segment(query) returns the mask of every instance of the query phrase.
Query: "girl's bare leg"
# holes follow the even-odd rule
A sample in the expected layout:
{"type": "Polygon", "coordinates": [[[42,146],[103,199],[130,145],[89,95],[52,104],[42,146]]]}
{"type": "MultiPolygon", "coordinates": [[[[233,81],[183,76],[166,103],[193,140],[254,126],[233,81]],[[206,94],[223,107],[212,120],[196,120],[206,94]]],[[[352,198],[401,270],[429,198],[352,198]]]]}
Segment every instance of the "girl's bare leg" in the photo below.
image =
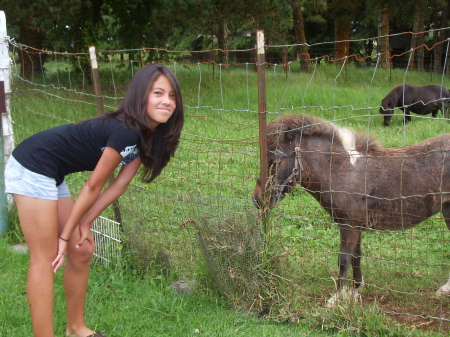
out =
{"type": "Polygon", "coordinates": [[[53,268],[51,264],[57,254],[58,236],[57,209],[57,202],[18,195],[13,195],[18,211],[20,224],[30,252],[30,263],[27,284],[27,298],[35,337],[50,337],[54,336],[53,323],[53,301],[54,279],[53,268]]]}
{"type": "MultiPolygon", "coordinates": [[[[70,239],[68,247],[68,253],[64,273],[64,287],[66,295],[67,321],[66,335],[84,337],[92,334],[94,332],[86,327],[84,317],[85,303],[87,291],[90,266],[90,261],[93,255],[95,246],[92,238],[85,241],[81,247],[77,248],[75,246],[80,237],[78,227],[76,227],[70,239]]],[[[58,214],[59,232],[61,232],[73,206],[74,202],[71,197],[58,199],[58,214]]]]}

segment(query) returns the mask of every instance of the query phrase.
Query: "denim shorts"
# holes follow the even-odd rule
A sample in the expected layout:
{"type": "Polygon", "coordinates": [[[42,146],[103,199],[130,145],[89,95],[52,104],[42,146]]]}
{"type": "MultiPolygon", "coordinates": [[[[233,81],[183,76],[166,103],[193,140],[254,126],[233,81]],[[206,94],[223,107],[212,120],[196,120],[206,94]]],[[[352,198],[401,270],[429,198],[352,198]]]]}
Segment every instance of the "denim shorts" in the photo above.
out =
{"type": "Polygon", "coordinates": [[[49,200],[56,200],[59,198],[72,196],[65,182],[64,182],[57,187],[55,179],[30,171],[24,167],[11,155],[5,167],[5,193],[16,194],[37,198],[49,200]]]}

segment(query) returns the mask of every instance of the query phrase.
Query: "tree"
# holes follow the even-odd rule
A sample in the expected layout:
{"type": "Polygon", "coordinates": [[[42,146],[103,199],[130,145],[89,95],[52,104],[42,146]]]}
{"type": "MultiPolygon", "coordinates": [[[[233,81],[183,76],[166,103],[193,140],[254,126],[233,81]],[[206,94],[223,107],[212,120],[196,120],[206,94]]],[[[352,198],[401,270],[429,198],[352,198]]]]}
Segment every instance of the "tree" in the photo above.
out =
{"type": "MultiPolygon", "coordinates": [[[[159,40],[164,40],[166,35],[158,36],[159,30],[157,27],[158,22],[155,18],[159,9],[164,7],[163,1],[155,0],[156,1],[140,0],[131,1],[121,0],[112,0],[105,3],[104,14],[108,13],[115,23],[117,35],[116,38],[123,49],[142,49],[145,47],[156,47],[160,45],[159,40]]],[[[137,58],[134,53],[130,53],[130,58],[137,61],[143,62],[144,60],[141,52],[137,52],[137,58]]],[[[170,16],[167,16],[167,20],[170,20],[170,16]]],[[[153,57],[150,54],[149,58],[153,57]]]]}
{"type": "Polygon", "coordinates": [[[307,40],[305,35],[304,22],[302,10],[302,0],[291,0],[290,2],[292,9],[292,13],[295,35],[296,39],[296,43],[299,44],[298,56],[300,60],[301,69],[306,72],[310,72],[310,56],[308,52],[307,40]]]}
{"type": "Polygon", "coordinates": [[[384,4],[384,5],[380,7],[379,12],[378,18],[379,26],[379,39],[378,39],[380,47],[380,56],[381,54],[380,62],[380,66],[382,69],[389,70],[391,67],[390,49],[389,42],[389,9],[388,4],[384,4]]]}
{"type": "MultiPolygon", "coordinates": [[[[235,36],[240,30],[238,27],[246,26],[246,13],[248,13],[245,3],[237,0],[211,0],[202,2],[201,5],[196,4],[196,16],[204,24],[202,33],[215,36],[217,39],[217,49],[219,49],[217,62],[225,65],[225,68],[230,63],[229,56],[229,51],[230,33],[235,36]]],[[[198,30],[196,34],[200,33],[198,30]]]]}
{"type": "MultiPolygon", "coordinates": [[[[19,27],[19,42],[24,45],[33,48],[25,53],[19,53],[20,61],[22,69],[22,75],[26,78],[30,78],[33,74],[40,73],[43,68],[44,59],[41,59],[41,51],[48,44],[51,49],[61,41],[62,36],[66,37],[70,36],[70,40],[75,42],[75,48],[86,45],[86,41],[93,41],[101,18],[100,11],[102,0],[73,0],[69,1],[47,0],[37,0],[30,2],[26,0],[16,0],[2,3],[3,9],[8,16],[8,20],[19,27]]],[[[65,43],[66,48],[71,43],[65,43]]]]}
{"type": "Polygon", "coordinates": [[[434,0],[432,5],[433,11],[433,24],[435,29],[433,32],[433,40],[436,45],[434,49],[433,67],[433,71],[437,74],[442,74],[443,70],[442,68],[443,58],[443,43],[446,39],[448,35],[446,30],[439,30],[437,29],[447,27],[448,16],[448,12],[450,5],[450,0],[434,0]]]}
{"type": "Polygon", "coordinates": [[[427,1],[421,0],[416,0],[414,6],[414,14],[413,33],[411,41],[411,61],[409,64],[409,69],[407,70],[412,70],[414,67],[414,63],[416,57],[417,59],[417,67],[419,71],[424,71],[424,42],[425,42],[423,30],[424,30],[424,18],[427,1]]]}
{"type": "Polygon", "coordinates": [[[32,47],[32,51],[28,48],[26,53],[19,53],[19,61],[21,65],[21,73],[23,77],[27,79],[32,78],[34,74],[39,74],[41,71],[42,61],[40,58],[40,50],[42,50],[42,29],[39,27],[33,27],[21,22],[19,25],[19,32],[20,36],[19,41],[25,46],[32,47]]]}
{"type": "MultiPolygon", "coordinates": [[[[403,61],[408,56],[401,56],[412,47],[423,45],[425,41],[423,31],[431,27],[432,21],[435,28],[447,26],[449,0],[416,0],[408,2],[399,2],[395,0],[256,0],[252,2],[236,0],[109,0],[71,0],[67,1],[45,0],[36,0],[31,3],[25,0],[16,0],[2,2],[9,24],[16,26],[19,31],[18,41],[31,48],[33,52],[22,53],[22,72],[26,78],[35,73],[40,73],[42,64],[39,51],[46,48],[72,52],[86,52],[89,45],[101,46],[105,49],[119,48],[136,50],[129,53],[131,59],[142,62],[158,59],[170,60],[164,49],[179,50],[215,50],[212,57],[204,56],[222,64],[230,64],[230,49],[251,49],[255,45],[254,35],[257,30],[264,30],[266,44],[271,46],[268,53],[269,62],[282,62],[282,46],[297,43],[295,50],[303,71],[310,71],[310,55],[321,56],[334,53],[325,49],[323,44],[314,46],[316,42],[335,41],[334,57],[342,60],[351,54],[364,55],[369,63],[375,43],[381,56],[381,67],[388,70],[391,66],[391,54],[401,55],[394,59],[403,61]],[[415,32],[413,39],[404,41],[396,35],[389,34],[411,31],[415,32]],[[358,42],[349,42],[354,39],[362,39],[358,42]],[[146,47],[149,52],[141,53],[146,47]],[[379,39],[371,39],[378,34],[379,39]]],[[[417,69],[424,70],[425,57],[424,48],[419,48],[413,55],[417,69]]],[[[439,71],[443,42],[434,50],[434,61],[435,71],[439,71]]],[[[435,43],[446,39],[446,32],[434,31],[435,43]]],[[[186,57],[181,54],[177,55],[171,58],[186,57]]]]}
{"type": "MultiPolygon", "coordinates": [[[[339,62],[344,62],[344,58],[349,55],[349,49],[350,29],[350,18],[347,11],[343,8],[337,8],[335,11],[336,15],[335,20],[335,55],[336,59],[342,60],[339,62]]],[[[347,4],[348,0],[343,1],[338,3],[337,7],[343,7],[347,4]]]]}
{"type": "Polygon", "coordinates": [[[47,16],[43,16],[48,10],[42,1],[37,1],[30,4],[25,0],[2,2],[2,10],[4,10],[8,21],[18,26],[19,28],[19,36],[18,41],[24,45],[30,47],[26,53],[19,53],[19,59],[22,68],[21,71],[23,77],[29,78],[35,73],[40,73],[41,69],[40,56],[39,52],[42,50],[42,43],[44,27],[48,27],[50,23],[47,16]]]}
{"type": "Polygon", "coordinates": [[[351,23],[352,19],[356,16],[354,12],[357,7],[358,1],[356,0],[335,0],[330,8],[334,12],[335,16],[335,56],[340,62],[344,62],[346,57],[350,55],[350,46],[349,39],[350,41],[351,23]]]}

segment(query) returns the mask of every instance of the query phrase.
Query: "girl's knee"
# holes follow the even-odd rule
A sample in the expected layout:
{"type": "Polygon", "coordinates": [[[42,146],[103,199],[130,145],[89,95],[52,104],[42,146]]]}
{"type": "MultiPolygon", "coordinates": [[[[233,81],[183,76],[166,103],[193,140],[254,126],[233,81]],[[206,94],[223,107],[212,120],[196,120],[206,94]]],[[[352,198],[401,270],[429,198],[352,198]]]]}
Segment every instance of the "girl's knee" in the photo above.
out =
{"type": "Polygon", "coordinates": [[[68,256],[67,254],[68,259],[74,262],[76,261],[79,262],[90,262],[94,254],[95,248],[95,244],[88,242],[90,241],[85,241],[82,245],[77,248],[75,247],[71,247],[68,252],[68,256]]]}

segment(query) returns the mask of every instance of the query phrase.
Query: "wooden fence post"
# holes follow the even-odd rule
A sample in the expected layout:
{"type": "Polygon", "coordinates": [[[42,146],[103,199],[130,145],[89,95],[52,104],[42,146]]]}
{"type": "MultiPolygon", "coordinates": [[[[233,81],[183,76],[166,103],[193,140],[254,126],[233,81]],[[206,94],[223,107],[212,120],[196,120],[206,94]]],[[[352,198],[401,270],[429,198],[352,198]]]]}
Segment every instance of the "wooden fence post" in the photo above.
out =
{"type": "Polygon", "coordinates": [[[97,104],[97,108],[99,115],[103,114],[104,112],[104,107],[103,96],[101,87],[100,82],[100,78],[98,66],[96,57],[95,48],[94,46],[90,46],[89,49],[90,58],[91,66],[92,81],[93,81],[96,100],[97,104]]]}
{"type": "Polygon", "coordinates": [[[260,177],[261,187],[263,188],[264,194],[262,205],[262,221],[264,233],[268,235],[268,217],[269,195],[269,190],[267,189],[268,175],[268,162],[267,139],[267,122],[266,117],[267,113],[266,108],[266,92],[265,69],[266,65],[265,58],[264,32],[258,29],[257,34],[257,60],[258,94],[258,106],[259,128],[260,167],[260,177]]]}
{"type": "MultiPolygon", "coordinates": [[[[104,104],[102,91],[100,81],[100,77],[99,72],[96,55],[94,46],[89,47],[91,67],[92,80],[94,85],[94,89],[97,103],[98,114],[101,115],[105,112],[104,108],[104,104]]],[[[113,210],[115,219],[115,221],[119,223],[122,228],[122,219],[120,210],[118,200],[115,200],[112,205],[113,210]]],[[[114,180],[114,176],[109,177],[109,184],[114,180]]]]}

